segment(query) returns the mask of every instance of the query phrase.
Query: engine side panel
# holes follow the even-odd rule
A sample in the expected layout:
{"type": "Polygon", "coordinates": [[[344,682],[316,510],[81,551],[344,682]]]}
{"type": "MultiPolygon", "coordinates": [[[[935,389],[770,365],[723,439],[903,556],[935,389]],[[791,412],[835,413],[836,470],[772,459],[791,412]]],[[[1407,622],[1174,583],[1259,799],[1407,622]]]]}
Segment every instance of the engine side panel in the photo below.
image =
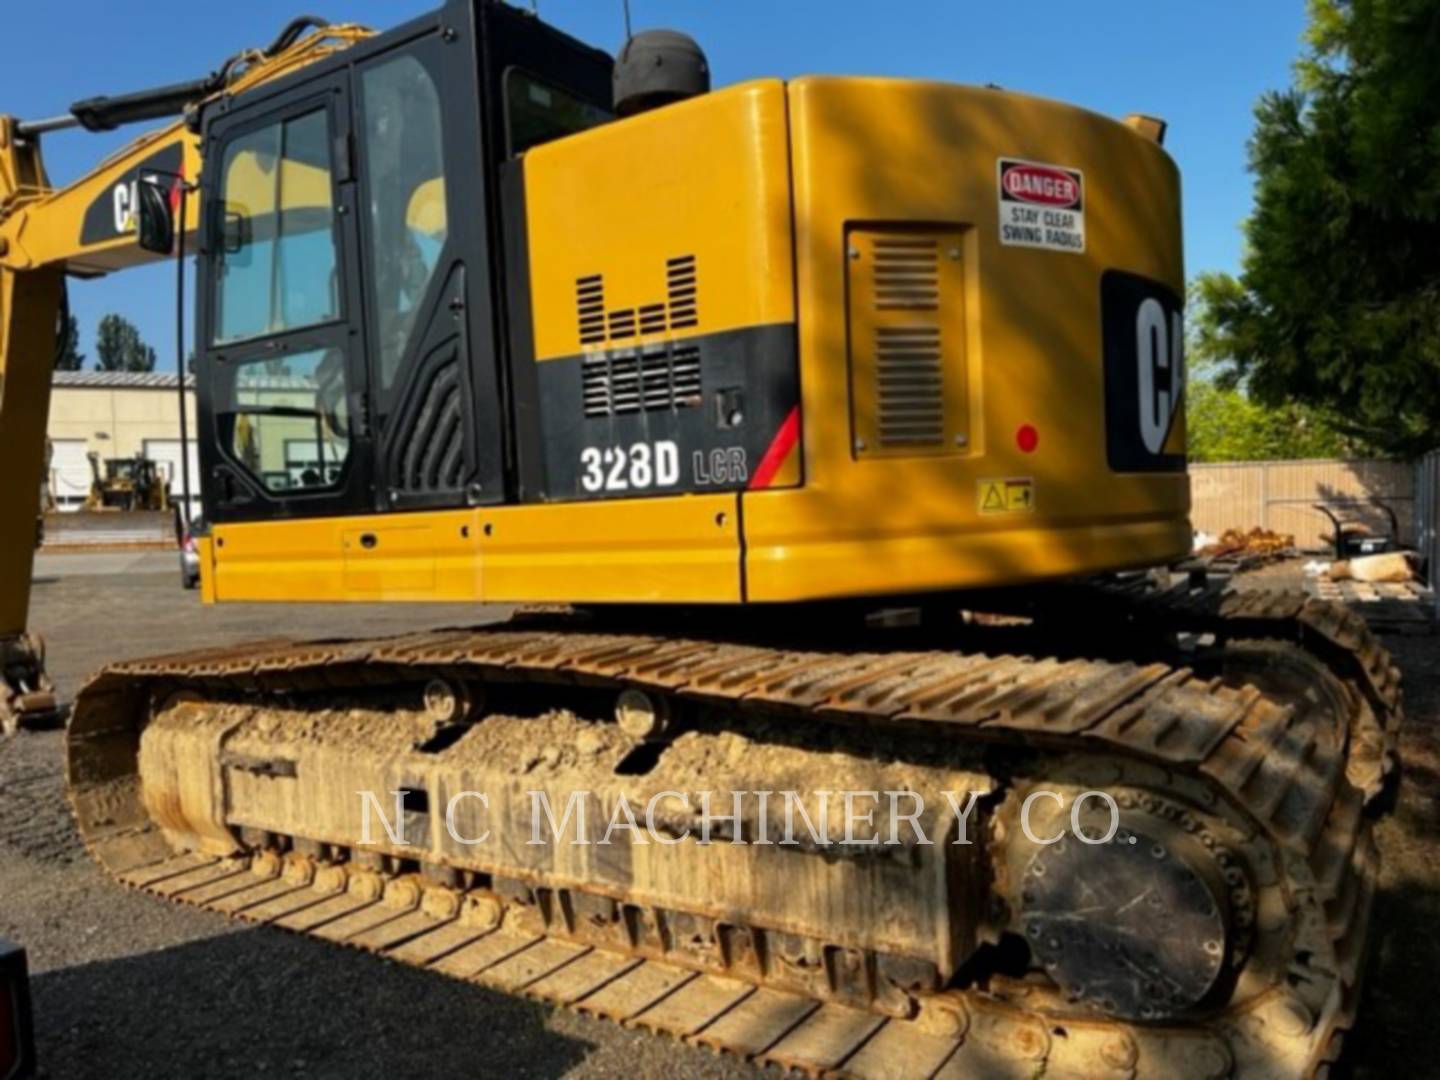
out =
{"type": "MultiPolygon", "coordinates": [[[[1069,106],[996,90],[897,80],[808,78],[789,83],[806,478],[803,489],[744,495],[748,583],[751,600],[786,600],[1010,583],[1170,561],[1190,547],[1179,357],[1135,344],[1140,306],[1153,292],[1168,330],[1183,291],[1178,174],[1159,146],[1118,122],[1069,106]],[[1129,353],[1115,364],[1150,363],[1149,399],[1119,402],[1110,412],[1135,427],[1107,436],[1107,387],[1101,277],[1115,269],[1150,289],[1108,320],[1129,326],[1129,353]],[[1164,446],[1138,466],[1124,453],[1107,460],[1107,439],[1147,454],[1142,438],[1160,429],[1164,446]]],[[[1130,395],[1144,381],[1128,371],[1130,395]]]]}
{"type": "Polygon", "coordinates": [[[524,157],[524,207],[535,379],[543,476],[537,496],[546,502],[737,490],[799,479],[798,467],[782,477],[762,463],[798,404],[785,86],[773,80],[744,84],[536,148],[524,157]]]}

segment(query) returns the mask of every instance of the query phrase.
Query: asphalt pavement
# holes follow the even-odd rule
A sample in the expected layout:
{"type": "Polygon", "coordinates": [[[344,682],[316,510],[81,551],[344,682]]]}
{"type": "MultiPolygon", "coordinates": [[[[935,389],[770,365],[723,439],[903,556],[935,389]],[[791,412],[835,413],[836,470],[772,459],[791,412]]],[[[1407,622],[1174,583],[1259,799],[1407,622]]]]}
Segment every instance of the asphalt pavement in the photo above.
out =
{"type": "Polygon", "coordinates": [[[167,551],[130,552],[38,553],[35,558],[34,577],[40,581],[62,578],[78,577],[111,576],[121,574],[173,574],[179,579],[179,553],[167,551]]]}

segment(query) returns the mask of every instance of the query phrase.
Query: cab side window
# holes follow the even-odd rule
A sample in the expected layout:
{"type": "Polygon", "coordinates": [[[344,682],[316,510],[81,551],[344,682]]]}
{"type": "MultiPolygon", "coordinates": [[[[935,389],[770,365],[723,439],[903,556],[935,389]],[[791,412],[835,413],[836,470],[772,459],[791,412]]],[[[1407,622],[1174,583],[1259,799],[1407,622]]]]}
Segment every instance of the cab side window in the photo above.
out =
{"type": "Polygon", "coordinates": [[[265,359],[234,364],[234,407],[224,411],[223,423],[230,433],[230,454],[271,494],[297,493],[338,487],[350,454],[348,407],[343,355],[336,349],[315,349],[277,359],[265,359]]]}
{"type": "Polygon", "coordinates": [[[419,306],[430,285],[449,234],[441,104],[437,84],[425,64],[416,56],[406,53],[365,70],[361,79],[363,141],[370,199],[368,210],[369,297],[375,320],[377,369],[383,389],[392,388],[413,331],[419,306]]]}
{"type": "Polygon", "coordinates": [[[222,203],[214,245],[219,268],[215,280],[213,344],[228,344],[330,322],[339,318],[340,311],[328,113],[322,107],[239,136],[226,145],[222,158],[222,203]]]}

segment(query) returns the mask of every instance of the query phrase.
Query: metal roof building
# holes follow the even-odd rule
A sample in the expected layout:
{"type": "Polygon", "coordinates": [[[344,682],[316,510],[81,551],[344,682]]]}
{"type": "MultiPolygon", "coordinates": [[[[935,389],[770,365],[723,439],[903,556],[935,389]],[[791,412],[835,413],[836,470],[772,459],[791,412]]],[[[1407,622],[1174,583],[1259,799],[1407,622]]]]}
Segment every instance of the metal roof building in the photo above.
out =
{"type": "MultiPolygon", "coordinates": [[[[88,455],[93,452],[104,458],[133,457],[138,453],[158,462],[171,480],[171,491],[178,500],[181,485],[180,468],[179,379],[175,372],[60,371],[54,374],[48,433],[53,447],[49,483],[58,507],[78,507],[90,489],[91,473],[88,455]]],[[[194,378],[186,377],[187,412],[192,438],[195,431],[194,378]]],[[[198,488],[199,472],[194,442],[190,442],[191,484],[198,488]]]]}

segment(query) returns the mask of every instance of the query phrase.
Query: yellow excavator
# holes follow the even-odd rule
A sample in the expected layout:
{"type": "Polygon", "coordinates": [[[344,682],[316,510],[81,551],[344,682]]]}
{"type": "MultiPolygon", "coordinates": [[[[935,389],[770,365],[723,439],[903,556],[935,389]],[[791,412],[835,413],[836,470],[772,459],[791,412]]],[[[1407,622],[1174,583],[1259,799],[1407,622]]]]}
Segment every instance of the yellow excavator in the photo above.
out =
{"type": "Polygon", "coordinates": [[[509,623],[381,640],[271,641],[111,665],[76,697],[67,738],[69,791],[85,844],[116,881],[176,902],[293,930],[788,1069],[861,1076],[1310,1076],[1334,1061],[1354,1013],[1377,863],[1371,820],[1390,789],[1401,704],[1397,669],[1357,616],[1294,592],[1246,593],[1153,572],[1188,553],[1179,177],[1155,118],[1116,119],[998,88],[879,78],[762,79],[712,90],[703,52],[679,33],[641,33],[613,58],[495,0],[458,0],[385,34],[303,20],[197,83],[78,103],[55,121],[0,121],[0,460],[5,460],[0,612],[12,712],[38,667],[24,634],[50,365],[63,280],[194,253],[204,602],[444,601],[522,605],[509,623]],[[177,117],[63,190],[46,183],[40,147],[53,129],[177,117]]]}

